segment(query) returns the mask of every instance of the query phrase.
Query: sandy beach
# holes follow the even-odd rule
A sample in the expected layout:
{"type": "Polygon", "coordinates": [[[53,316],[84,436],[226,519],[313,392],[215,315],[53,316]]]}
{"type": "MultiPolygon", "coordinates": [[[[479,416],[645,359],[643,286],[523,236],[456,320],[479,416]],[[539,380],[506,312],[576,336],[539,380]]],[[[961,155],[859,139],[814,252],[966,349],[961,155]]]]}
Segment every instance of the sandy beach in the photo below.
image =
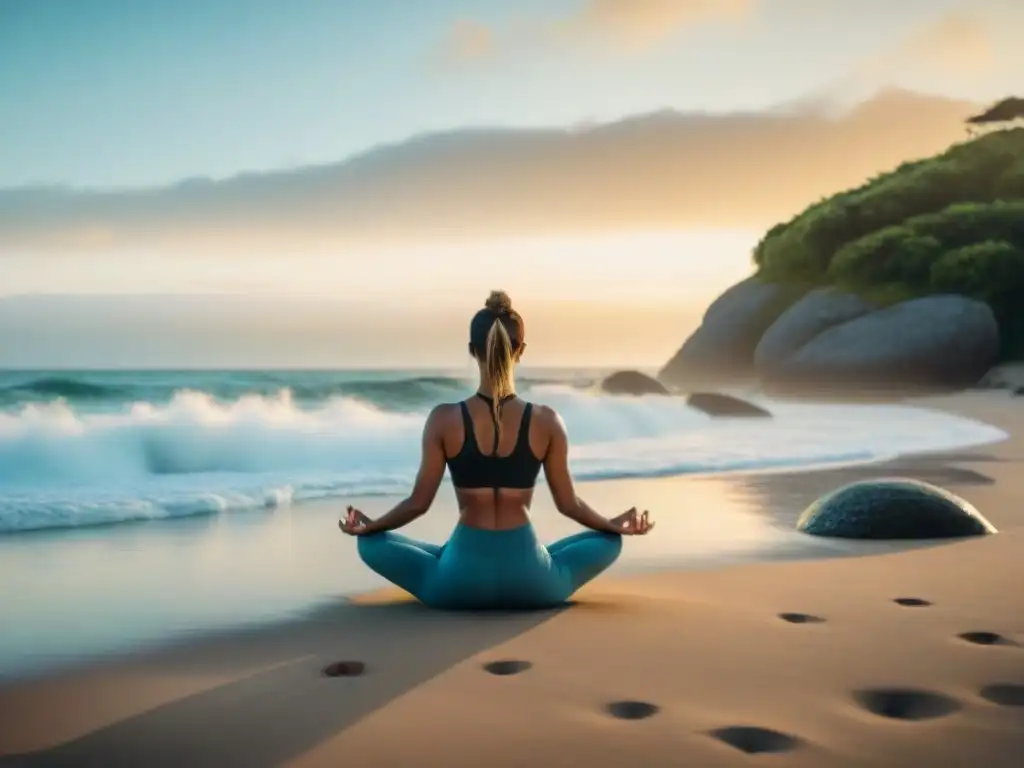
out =
{"type": "Polygon", "coordinates": [[[1014,587],[1024,573],[1024,442],[1024,401],[1003,392],[974,392],[913,402],[986,422],[1011,433],[1008,440],[975,450],[905,458],[887,464],[791,473],[596,484],[586,487],[591,503],[611,508],[638,492],[669,529],[671,514],[715,515],[715,499],[793,520],[818,495],[854,478],[905,474],[942,485],[972,502],[1001,532],[983,539],[915,545],[815,543],[768,561],[614,574],[582,590],[576,603],[562,610],[529,614],[447,614],[428,611],[396,591],[383,590],[356,600],[332,600],[296,618],[254,628],[211,632],[163,647],[83,662],[54,673],[12,681],[0,686],[0,765],[195,766],[371,766],[742,765],[764,763],[801,766],[1024,766],[1024,599],[1014,587]],[[351,675],[327,676],[321,670],[340,660],[351,675]]]}
{"type": "Polygon", "coordinates": [[[792,766],[796,768],[1024,768],[1024,198],[1024,0],[886,3],[629,0],[446,2],[63,2],[0,2],[0,359],[0,768],[467,768],[792,766]]]}

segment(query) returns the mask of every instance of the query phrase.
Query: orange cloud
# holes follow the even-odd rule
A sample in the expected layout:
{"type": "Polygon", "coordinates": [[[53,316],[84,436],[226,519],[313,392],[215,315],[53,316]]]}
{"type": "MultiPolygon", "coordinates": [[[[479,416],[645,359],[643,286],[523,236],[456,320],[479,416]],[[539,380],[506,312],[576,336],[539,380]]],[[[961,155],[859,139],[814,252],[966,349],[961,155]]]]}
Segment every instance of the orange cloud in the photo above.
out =
{"type": "Polygon", "coordinates": [[[737,21],[746,17],[754,8],[757,0],[588,0],[579,13],[565,21],[565,28],[578,33],[603,36],[632,47],[646,47],[659,42],[684,27],[715,21],[737,21]]]}
{"type": "Polygon", "coordinates": [[[979,18],[962,12],[954,12],[919,30],[908,37],[897,52],[897,58],[912,66],[923,66],[932,71],[954,74],[982,75],[994,69],[997,63],[996,49],[989,26],[979,18]]]}
{"type": "Polygon", "coordinates": [[[992,74],[1007,63],[1000,51],[990,25],[980,14],[954,11],[937,18],[915,29],[895,44],[878,51],[866,59],[847,79],[845,85],[854,89],[873,88],[906,75],[916,76],[962,78],[978,78],[992,74]]]}
{"type": "Polygon", "coordinates": [[[454,22],[442,46],[442,57],[446,62],[454,64],[466,64],[484,59],[493,54],[495,45],[494,34],[490,28],[476,21],[465,19],[461,19],[454,22]]]}
{"type": "Polygon", "coordinates": [[[711,22],[738,22],[748,17],[760,0],[585,0],[582,6],[570,15],[547,22],[525,20],[508,28],[495,30],[477,21],[466,19],[455,21],[441,46],[441,59],[448,64],[466,64],[493,57],[500,47],[503,52],[518,51],[538,45],[572,45],[589,42],[601,42],[629,50],[641,50],[657,44],[684,28],[711,22]]]}

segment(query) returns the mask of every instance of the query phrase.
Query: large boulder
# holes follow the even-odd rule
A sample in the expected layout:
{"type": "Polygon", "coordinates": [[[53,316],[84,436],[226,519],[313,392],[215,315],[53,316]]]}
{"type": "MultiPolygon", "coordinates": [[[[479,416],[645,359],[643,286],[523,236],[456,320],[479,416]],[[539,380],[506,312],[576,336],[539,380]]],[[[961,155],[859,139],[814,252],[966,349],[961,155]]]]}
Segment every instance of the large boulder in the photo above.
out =
{"type": "Polygon", "coordinates": [[[754,351],[764,332],[784,308],[791,289],[778,284],[763,282],[756,277],[751,277],[731,287],[712,303],[706,311],[701,324],[659,373],[658,378],[670,384],[683,385],[704,381],[727,381],[746,378],[753,374],[753,357],[754,351]]]}
{"type": "Polygon", "coordinates": [[[825,330],[787,358],[776,362],[765,378],[772,383],[815,384],[861,389],[875,385],[884,386],[961,387],[976,384],[996,362],[1000,348],[999,328],[992,310],[983,302],[956,295],[937,295],[903,302],[825,330]]]}
{"type": "Polygon", "coordinates": [[[858,482],[843,487],[814,502],[799,518],[797,528],[802,532],[818,536],[854,539],[927,539],[975,536],[995,533],[996,529],[966,501],[940,488],[920,481],[905,479],[885,479],[858,482]]]}
{"type": "Polygon", "coordinates": [[[664,395],[670,394],[669,390],[659,380],[635,370],[627,370],[613,373],[604,379],[600,385],[602,390],[610,394],[637,395],[655,394],[664,395]]]}
{"type": "Polygon", "coordinates": [[[812,290],[784,311],[764,333],[754,352],[754,364],[758,372],[769,372],[776,366],[824,331],[860,317],[876,309],[874,305],[856,295],[826,288],[812,290]]]}
{"type": "Polygon", "coordinates": [[[691,407],[713,417],[771,417],[770,413],[761,407],[735,397],[718,393],[711,393],[698,392],[688,395],[687,404],[691,407]]]}

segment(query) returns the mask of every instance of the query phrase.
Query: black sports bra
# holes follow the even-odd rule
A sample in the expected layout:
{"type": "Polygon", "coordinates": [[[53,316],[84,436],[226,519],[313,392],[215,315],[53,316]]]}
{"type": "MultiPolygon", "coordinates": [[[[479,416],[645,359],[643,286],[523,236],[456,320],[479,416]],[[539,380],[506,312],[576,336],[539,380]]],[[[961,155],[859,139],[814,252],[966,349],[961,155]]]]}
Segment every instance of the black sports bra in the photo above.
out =
{"type": "MultiPolygon", "coordinates": [[[[464,440],[460,451],[454,456],[446,458],[453,485],[463,489],[494,488],[529,489],[535,486],[542,463],[533,453],[529,444],[529,430],[532,413],[532,403],[527,403],[523,413],[514,450],[506,456],[487,455],[481,452],[477,443],[474,427],[467,404],[464,400],[460,404],[464,429],[464,440]]],[[[491,405],[493,401],[489,397],[479,394],[475,395],[491,405]]]]}

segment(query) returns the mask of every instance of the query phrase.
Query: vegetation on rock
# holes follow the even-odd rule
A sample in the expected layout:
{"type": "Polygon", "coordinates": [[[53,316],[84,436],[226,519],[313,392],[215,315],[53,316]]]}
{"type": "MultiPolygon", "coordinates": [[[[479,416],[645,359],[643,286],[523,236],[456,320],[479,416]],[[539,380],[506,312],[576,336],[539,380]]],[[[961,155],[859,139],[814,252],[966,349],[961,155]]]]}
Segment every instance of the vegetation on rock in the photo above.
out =
{"type": "Polygon", "coordinates": [[[969,134],[973,135],[979,126],[1000,125],[1004,127],[1008,124],[1024,119],[1024,98],[1010,97],[997,103],[985,111],[966,120],[969,134]]]}
{"type": "Polygon", "coordinates": [[[760,279],[802,286],[835,286],[884,305],[927,295],[953,293],[988,302],[1000,323],[1003,359],[1024,356],[1024,233],[1024,127],[994,132],[955,146],[938,156],[905,164],[858,187],[816,203],[790,221],[773,227],[758,244],[754,256],[760,279]]]}

